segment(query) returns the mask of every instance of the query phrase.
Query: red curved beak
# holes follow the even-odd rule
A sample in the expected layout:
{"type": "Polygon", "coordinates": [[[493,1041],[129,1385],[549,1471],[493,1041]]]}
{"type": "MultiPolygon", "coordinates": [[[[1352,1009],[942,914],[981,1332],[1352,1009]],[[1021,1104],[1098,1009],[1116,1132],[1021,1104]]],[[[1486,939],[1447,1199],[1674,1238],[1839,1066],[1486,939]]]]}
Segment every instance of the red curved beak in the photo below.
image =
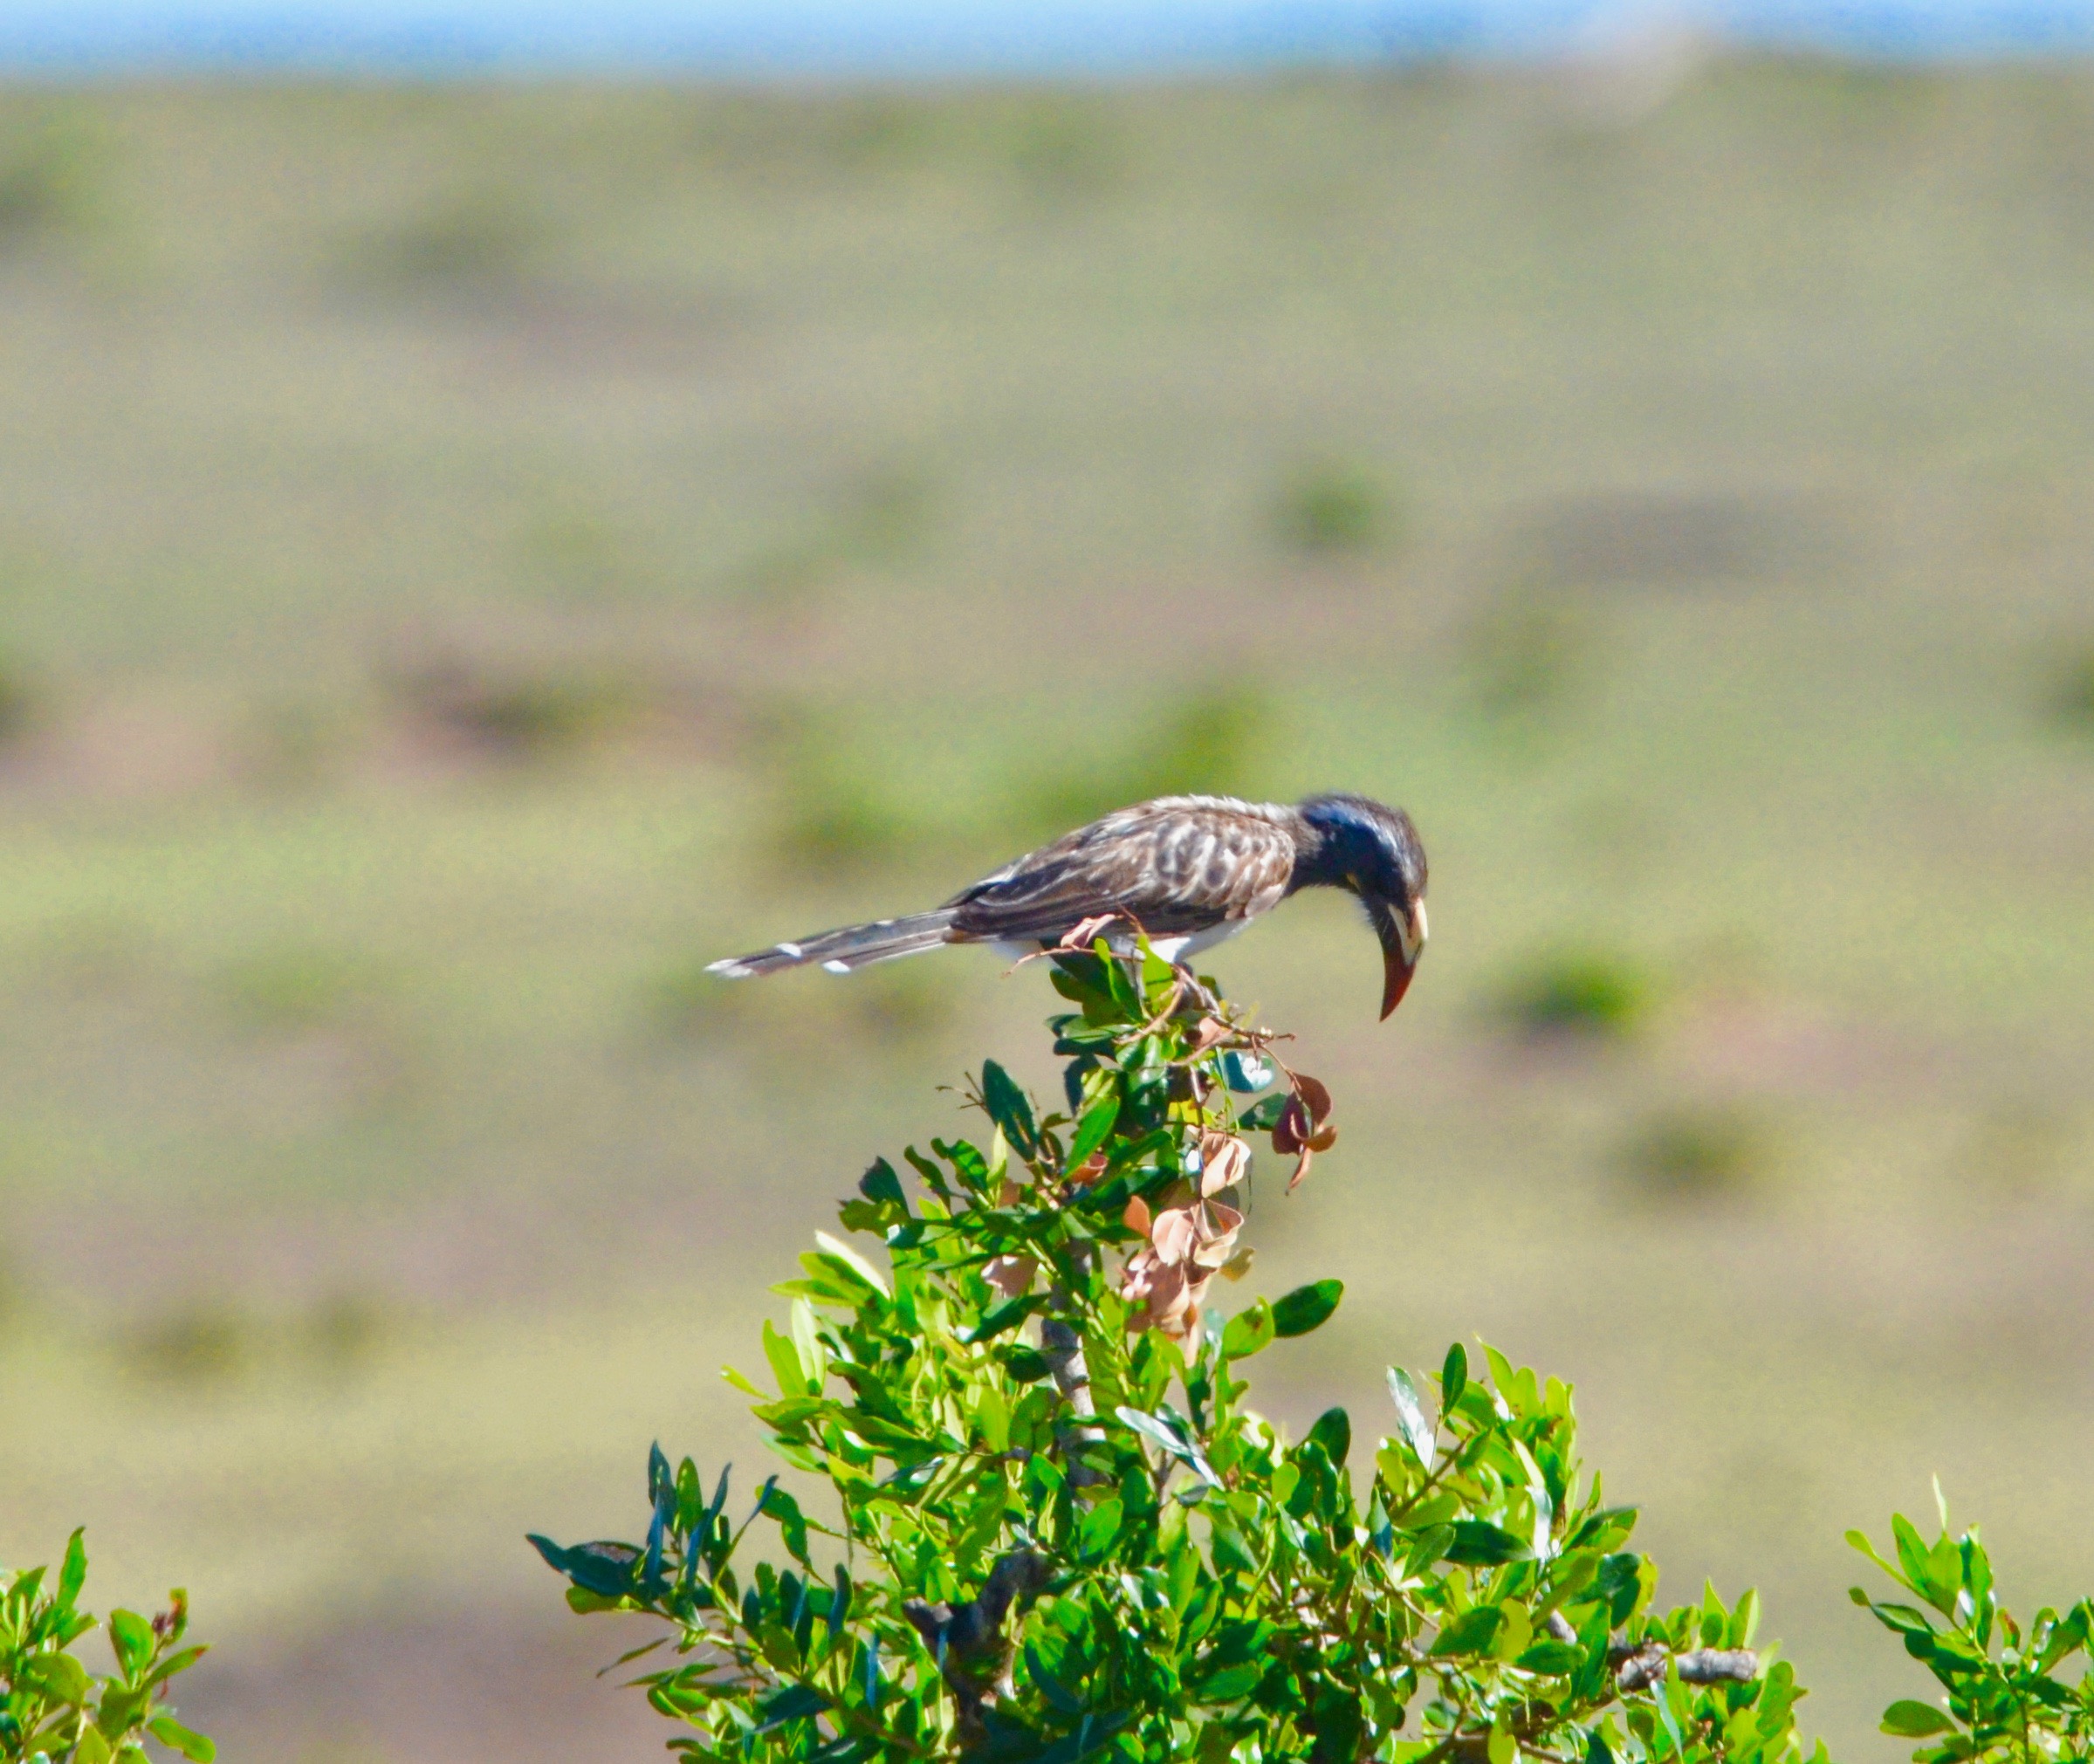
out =
{"type": "Polygon", "coordinates": [[[1427,938],[1427,923],[1424,903],[1421,900],[1411,903],[1407,911],[1401,911],[1390,903],[1377,902],[1371,913],[1384,957],[1385,978],[1381,1018],[1385,1020],[1402,1000],[1409,986],[1427,938]]]}

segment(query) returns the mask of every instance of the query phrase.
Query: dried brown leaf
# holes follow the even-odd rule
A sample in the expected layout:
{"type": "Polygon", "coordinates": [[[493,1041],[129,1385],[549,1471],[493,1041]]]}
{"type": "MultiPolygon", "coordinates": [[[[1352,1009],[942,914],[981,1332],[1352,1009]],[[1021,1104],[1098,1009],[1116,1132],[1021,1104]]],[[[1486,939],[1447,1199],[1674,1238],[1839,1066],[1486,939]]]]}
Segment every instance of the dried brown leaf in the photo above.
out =
{"type": "Polygon", "coordinates": [[[1307,1109],[1298,1096],[1290,1096],[1283,1109],[1280,1117],[1272,1132],[1274,1148],[1283,1155],[1300,1151],[1315,1129],[1307,1109]]]}
{"type": "Polygon", "coordinates": [[[1328,1090],[1321,1081],[1307,1074],[1296,1074],[1292,1076],[1292,1086],[1294,1095],[1306,1107],[1314,1122],[1321,1125],[1332,1113],[1333,1104],[1328,1090]]]}
{"type": "Polygon", "coordinates": [[[1250,1147],[1234,1136],[1211,1131],[1202,1136],[1199,1150],[1201,1163],[1200,1188],[1203,1197],[1210,1197],[1240,1183],[1247,1173],[1250,1157],[1250,1147]]]}
{"type": "Polygon", "coordinates": [[[1150,1236],[1157,1254],[1167,1266],[1177,1266],[1190,1259],[1200,1239],[1199,1227],[1194,1213],[1190,1208],[1164,1211],[1157,1216],[1150,1236]]]}
{"type": "Polygon", "coordinates": [[[983,1267],[984,1278],[1007,1298],[1021,1297],[1030,1287],[1039,1266],[1036,1259],[1028,1255],[1014,1256],[1006,1255],[994,1258],[983,1267]]]}

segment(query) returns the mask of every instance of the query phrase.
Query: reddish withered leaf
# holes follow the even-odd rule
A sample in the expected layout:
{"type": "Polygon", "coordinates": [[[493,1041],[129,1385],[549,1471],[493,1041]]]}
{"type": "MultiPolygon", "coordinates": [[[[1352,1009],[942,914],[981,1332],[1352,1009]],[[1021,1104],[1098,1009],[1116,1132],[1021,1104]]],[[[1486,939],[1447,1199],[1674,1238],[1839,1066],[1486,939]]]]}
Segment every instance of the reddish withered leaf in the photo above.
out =
{"type": "Polygon", "coordinates": [[[1328,1117],[1334,1109],[1328,1089],[1315,1078],[1303,1074],[1295,1074],[1292,1080],[1294,1095],[1304,1104],[1315,1122],[1320,1124],[1328,1117]]]}

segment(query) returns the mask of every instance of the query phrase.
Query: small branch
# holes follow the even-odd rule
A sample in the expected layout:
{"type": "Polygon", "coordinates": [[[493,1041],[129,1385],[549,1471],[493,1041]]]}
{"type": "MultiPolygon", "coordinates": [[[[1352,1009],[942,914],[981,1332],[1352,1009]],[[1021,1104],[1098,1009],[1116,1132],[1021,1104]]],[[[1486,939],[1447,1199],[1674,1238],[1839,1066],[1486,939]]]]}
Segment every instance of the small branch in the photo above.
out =
{"type": "Polygon", "coordinates": [[[1036,1595],[1046,1586],[1050,1572],[1045,1558],[1022,1548],[999,1558],[976,1598],[957,1607],[911,1600],[903,1603],[903,1613],[936,1658],[944,1679],[958,1703],[963,1747],[972,1747],[986,1738],[981,1710],[1013,1694],[1013,1644],[1003,1629],[1013,1603],[1036,1595]]]}
{"type": "Polygon", "coordinates": [[[1625,1693],[1647,1689],[1666,1678],[1669,1660],[1675,1665],[1680,1680],[1689,1683],[1749,1682],[1759,1675],[1758,1654],[1749,1650],[1698,1649],[1673,1656],[1658,1643],[1647,1643],[1637,1650],[1610,1649],[1609,1662],[1615,1671],[1617,1687],[1625,1693]]]}
{"type": "Polygon", "coordinates": [[[1086,1446],[1105,1441],[1105,1431],[1095,1424],[1096,1411],[1080,1336],[1072,1326],[1061,1318],[1050,1316],[1041,1321],[1041,1352],[1058,1390],[1076,1419],[1076,1424],[1061,1429],[1059,1438],[1071,1486],[1090,1486],[1106,1479],[1102,1473],[1079,1461],[1077,1455],[1086,1446]]]}

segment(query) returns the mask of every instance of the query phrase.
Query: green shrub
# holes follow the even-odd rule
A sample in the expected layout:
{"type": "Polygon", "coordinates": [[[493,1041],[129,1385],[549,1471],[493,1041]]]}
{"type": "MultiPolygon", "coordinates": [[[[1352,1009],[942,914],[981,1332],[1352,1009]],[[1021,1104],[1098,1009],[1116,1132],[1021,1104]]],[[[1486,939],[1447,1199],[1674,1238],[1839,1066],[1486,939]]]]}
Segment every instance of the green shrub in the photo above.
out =
{"type": "Polygon", "coordinates": [[[1624,1151],[1628,1171],[1647,1192],[1683,1197],[1709,1196],[1734,1191],[1749,1184],[1764,1170],[1768,1149],[1765,1126],[1747,1110],[1728,1104],[1673,1104],[1653,1113],[1631,1136],[1624,1151]]]}
{"type": "Polygon", "coordinates": [[[1275,508],[1275,522],[1280,539],[1292,548],[1315,556],[1362,552],[1390,543],[1398,537],[1397,511],[1381,478],[1360,464],[1327,459],[1299,467],[1281,488],[1275,508]]]}
{"type": "Polygon", "coordinates": [[[1486,717],[1514,726],[1550,720],[1572,708],[1594,681],[1602,650],[1589,607],[1559,589],[1519,586],[1496,595],[1473,621],[1466,635],[1462,664],[1471,698],[1486,717]]]}
{"type": "Polygon", "coordinates": [[[1880,1555],[1861,1532],[1849,1532],[1846,1540],[1920,1604],[1875,1602],[1858,1586],[1850,1595],[1898,1637],[1907,1655],[1931,1672],[1945,1695],[1936,1703],[1901,1699],[1885,1709],[1881,1729],[1891,1735],[1927,1741],[1912,1754],[1915,1764],[2037,1764],[2037,1761],[2085,1760],[2094,1750],[2094,1674],[2084,1670],[2094,1627],[2094,1601],[2084,1597],[2063,1612],[2041,1608],[2025,1627],[1999,1602],[1991,1563],[1974,1527],[1952,1540],[1946,1508],[1936,1487],[1941,1531],[1931,1546],[1903,1514],[1892,1517],[1895,1564],[1880,1555]],[[2084,1672],[2076,1684],[2060,1679],[2057,1670],[2077,1655],[2084,1672]]]}
{"type": "Polygon", "coordinates": [[[0,252],[18,240],[80,226],[93,218],[103,175],[104,144],[86,113],[65,107],[32,119],[26,128],[0,130],[0,252]]]}
{"type": "Polygon", "coordinates": [[[2062,673],[2055,694],[2055,707],[2061,720],[2084,731],[2094,731],[2094,649],[2077,656],[2062,673]]]}
{"type": "Polygon", "coordinates": [[[161,1314],[142,1320],[126,1332],[120,1344],[127,1369],[143,1377],[175,1384],[196,1385],[223,1383],[251,1370],[259,1356],[261,1344],[254,1320],[220,1298],[203,1297],[182,1301],[161,1314]]]}
{"type": "Polygon", "coordinates": [[[654,694],[633,670],[614,664],[566,661],[498,662],[458,655],[440,656],[402,670],[388,682],[404,706],[434,730],[496,757],[518,761],[546,759],[583,747],[629,727],[642,717],[654,694]]]}
{"type": "Polygon", "coordinates": [[[45,693],[42,683],[34,670],[17,656],[0,653],[0,745],[16,740],[33,729],[45,706],[45,693]]]}
{"type": "Polygon", "coordinates": [[[867,871],[902,862],[916,852],[920,826],[893,794],[883,770],[868,752],[861,725],[824,707],[788,703],[774,708],[759,728],[756,762],[766,779],[766,794],[777,806],[770,831],[772,861],[787,875],[867,871]]]}
{"type": "Polygon", "coordinates": [[[295,944],[245,952],[224,964],[215,978],[227,1012],[244,1026],[261,1032],[299,1032],[338,1023],[348,1018],[376,990],[374,964],[356,952],[316,945],[295,944]]]}
{"type": "Polygon", "coordinates": [[[647,1529],[636,1542],[532,1543],[567,1581],[573,1610],[646,1611],[667,1621],[669,1654],[636,1678],[691,1759],[822,1764],[965,1757],[1065,1764],[1084,1760],[1513,1764],[1513,1760],[1802,1761],[1791,1667],[1754,1656],[1755,1596],[1655,1610],[1656,1566],[1630,1548],[1634,1511],[1606,1505],[1579,1468],[1570,1389],[1486,1349],[1480,1369],[1455,1346],[1434,1378],[1389,1371],[1394,1431],[1356,1449],[1350,1417],[1334,1408],[1295,1443],[1246,1405],[1245,1362],[1325,1323],[1342,1297],[1334,1280],[1213,1315],[1216,1282],[1244,1270],[1236,1198],[1253,1157],[1244,1134],[1266,1132],[1299,1183],[1336,1136],[1324,1087],[1278,1064],[1271,1038],[1195,995],[1164,964],[1060,956],[1053,979],[1077,1010],[1053,1022],[1065,1095],[1047,1109],[989,1063],[968,1094],[988,1123],[985,1144],[944,1140],[870,1167],[840,1213],[846,1237],[820,1233],[786,1295],[790,1322],[761,1334],[769,1387],[734,1372],[786,1465],[826,1482],[823,1501],[807,1507],[773,1475],[737,1502],[732,1476],[650,1453],[647,1529]],[[761,1524],[769,1557],[752,1561],[751,1530],[761,1524]]]}
{"type": "Polygon", "coordinates": [[[198,1764],[210,1764],[216,1750],[209,1740],[184,1727],[163,1705],[168,1684],[207,1651],[201,1645],[183,1645],[188,1620],[187,1595],[179,1589],[170,1593],[168,1609],[149,1619],[124,1610],[113,1610],[107,1621],[107,1640],[115,1671],[97,1676],[71,1651],[97,1627],[97,1619],[77,1606],[88,1568],[82,1533],[74,1532],[55,1582],[43,1567],[0,1575],[0,1764],[147,1764],[147,1736],[198,1764]]]}
{"type": "Polygon", "coordinates": [[[1651,984],[1639,966],[1617,954],[1595,950],[1562,950],[1536,957],[1505,986],[1501,1000],[1502,1013],[1518,1027],[1534,1033],[1565,1033],[1598,1037],[1620,1037],[1633,1032],[1644,1020],[1652,1001],[1651,984]]]}
{"type": "Polygon", "coordinates": [[[1142,729],[1119,752],[1094,756],[1039,777],[1015,794],[1021,806],[1013,837],[1050,836],[1124,805],[1169,794],[1191,793],[1239,796],[1253,793],[1262,774],[1260,759],[1276,723],[1272,702],[1259,688],[1233,677],[1225,685],[1195,690],[1166,704],[1155,724],[1142,729]]]}
{"type": "Polygon", "coordinates": [[[505,292],[521,281],[547,230],[545,220],[511,189],[490,185],[458,190],[353,243],[345,258],[346,278],[367,287],[406,292],[505,292]]]}

